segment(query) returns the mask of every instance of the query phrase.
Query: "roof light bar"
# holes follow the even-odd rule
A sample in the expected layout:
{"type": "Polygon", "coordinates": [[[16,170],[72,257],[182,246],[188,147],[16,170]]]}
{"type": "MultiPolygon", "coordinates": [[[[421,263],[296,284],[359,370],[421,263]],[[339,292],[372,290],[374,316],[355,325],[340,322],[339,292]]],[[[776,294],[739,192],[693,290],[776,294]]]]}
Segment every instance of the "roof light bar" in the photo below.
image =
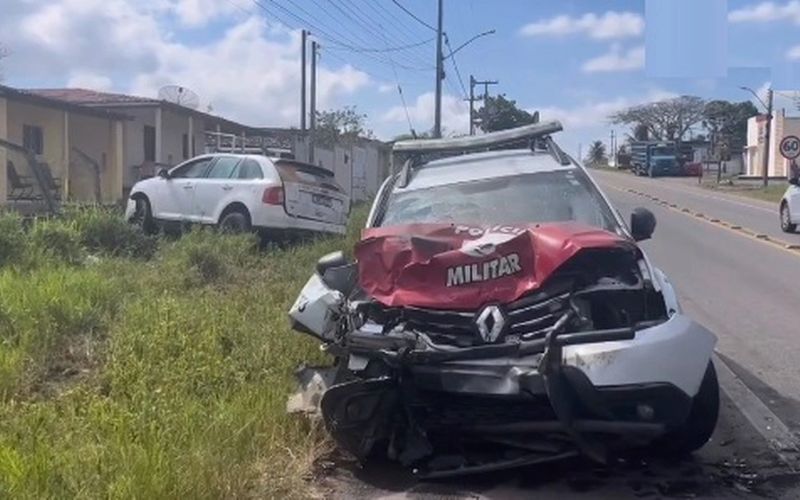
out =
{"type": "Polygon", "coordinates": [[[393,147],[393,153],[424,153],[445,152],[479,150],[544,136],[561,131],[564,129],[559,120],[528,125],[511,129],[488,133],[483,135],[441,139],[408,140],[396,142],[393,147]]]}

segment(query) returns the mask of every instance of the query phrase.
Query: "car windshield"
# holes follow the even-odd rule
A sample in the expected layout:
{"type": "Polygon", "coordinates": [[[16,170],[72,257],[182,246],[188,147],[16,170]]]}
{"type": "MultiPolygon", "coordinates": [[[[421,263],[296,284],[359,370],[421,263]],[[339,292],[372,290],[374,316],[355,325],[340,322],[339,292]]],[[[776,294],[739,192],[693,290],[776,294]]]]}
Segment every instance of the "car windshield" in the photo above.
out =
{"type": "Polygon", "coordinates": [[[652,155],[657,156],[667,156],[674,155],[675,153],[673,149],[668,147],[657,147],[652,149],[652,155]]]}
{"type": "Polygon", "coordinates": [[[390,195],[381,225],[386,226],[416,223],[466,222],[476,224],[491,224],[534,223],[575,221],[616,232],[619,227],[608,206],[583,172],[577,169],[553,171],[492,178],[407,191],[397,191],[390,195]]]}

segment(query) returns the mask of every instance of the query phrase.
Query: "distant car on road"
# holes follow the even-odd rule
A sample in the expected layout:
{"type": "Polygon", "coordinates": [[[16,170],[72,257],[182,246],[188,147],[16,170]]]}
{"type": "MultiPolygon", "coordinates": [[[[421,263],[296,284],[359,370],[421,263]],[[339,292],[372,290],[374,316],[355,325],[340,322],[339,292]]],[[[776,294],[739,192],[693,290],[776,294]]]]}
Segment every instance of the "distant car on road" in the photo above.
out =
{"type": "Polygon", "coordinates": [[[149,232],[166,223],[187,223],[217,226],[231,231],[244,232],[255,230],[265,236],[275,236],[298,232],[345,233],[350,207],[350,198],[335,181],[333,173],[323,168],[289,159],[245,154],[208,154],[191,159],[169,170],[161,170],[157,176],[135,183],[127,202],[126,219],[140,224],[149,232]]]}
{"type": "Polygon", "coordinates": [[[794,176],[789,180],[790,184],[781,201],[780,206],[780,214],[781,228],[784,232],[791,233],[795,232],[800,222],[800,177],[794,176]]]}

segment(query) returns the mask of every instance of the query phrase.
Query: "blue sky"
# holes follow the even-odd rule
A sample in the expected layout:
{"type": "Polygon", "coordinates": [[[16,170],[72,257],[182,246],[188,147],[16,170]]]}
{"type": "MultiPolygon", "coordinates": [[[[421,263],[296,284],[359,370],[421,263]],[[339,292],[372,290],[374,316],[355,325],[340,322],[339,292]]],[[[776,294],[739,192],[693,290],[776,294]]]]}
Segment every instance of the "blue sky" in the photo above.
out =
{"type": "MultiPolygon", "coordinates": [[[[2,66],[6,84],[22,87],[83,86],[152,96],[164,84],[180,84],[194,89],[214,112],[254,125],[290,126],[298,124],[299,27],[311,29],[321,45],[319,107],[330,108],[353,104],[368,115],[368,126],[384,140],[408,131],[408,121],[396,85],[401,85],[413,127],[419,131],[431,128],[434,48],[432,31],[397,7],[391,0],[4,0],[4,14],[0,22],[0,43],[12,52],[2,66]],[[415,48],[382,53],[369,51],[419,43],[415,48]]],[[[594,139],[606,139],[609,133],[608,114],[629,105],[681,94],[736,100],[749,99],[739,85],[764,90],[770,81],[788,97],[778,96],[777,105],[797,114],[789,96],[800,87],[800,0],[557,0],[445,0],[444,26],[453,49],[476,34],[492,29],[497,33],[478,39],[457,53],[455,59],[466,87],[470,75],[501,82],[489,91],[504,93],[524,108],[541,110],[543,117],[561,119],[567,128],[560,141],[571,151],[594,139]],[[665,54],[679,63],[663,78],[665,54]],[[710,27],[693,33],[692,26],[710,27]]],[[[463,133],[469,125],[463,90],[451,61],[446,64],[444,123],[447,133],[463,133]]],[[[435,0],[397,0],[426,23],[435,24],[435,0]]]]}

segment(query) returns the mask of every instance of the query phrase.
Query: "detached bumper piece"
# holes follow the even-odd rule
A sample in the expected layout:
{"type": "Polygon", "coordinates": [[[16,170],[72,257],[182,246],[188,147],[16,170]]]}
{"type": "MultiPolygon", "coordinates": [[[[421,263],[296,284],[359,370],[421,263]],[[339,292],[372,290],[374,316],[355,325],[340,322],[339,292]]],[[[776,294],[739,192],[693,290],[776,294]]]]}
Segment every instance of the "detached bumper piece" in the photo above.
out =
{"type": "Polygon", "coordinates": [[[633,328],[567,334],[557,325],[544,339],[510,345],[501,344],[439,352],[380,349],[371,353],[392,363],[392,375],[351,381],[332,386],[323,395],[321,407],[326,426],[338,444],[360,460],[384,450],[388,458],[412,467],[419,477],[432,479],[540,464],[582,455],[603,463],[614,449],[648,444],[685,419],[691,407],[691,398],[677,387],[662,383],[596,388],[580,369],[564,364],[563,347],[603,342],[633,340],[637,332],[633,328]],[[539,367],[523,370],[517,381],[520,391],[515,394],[486,391],[487,384],[480,381],[478,391],[473,378],[491,377],[492,363],[486,364],[486,370],[475,376],[474,364],[458,365],[475,359],[477,363],[499,357],[535,356],[539,367]]]}

